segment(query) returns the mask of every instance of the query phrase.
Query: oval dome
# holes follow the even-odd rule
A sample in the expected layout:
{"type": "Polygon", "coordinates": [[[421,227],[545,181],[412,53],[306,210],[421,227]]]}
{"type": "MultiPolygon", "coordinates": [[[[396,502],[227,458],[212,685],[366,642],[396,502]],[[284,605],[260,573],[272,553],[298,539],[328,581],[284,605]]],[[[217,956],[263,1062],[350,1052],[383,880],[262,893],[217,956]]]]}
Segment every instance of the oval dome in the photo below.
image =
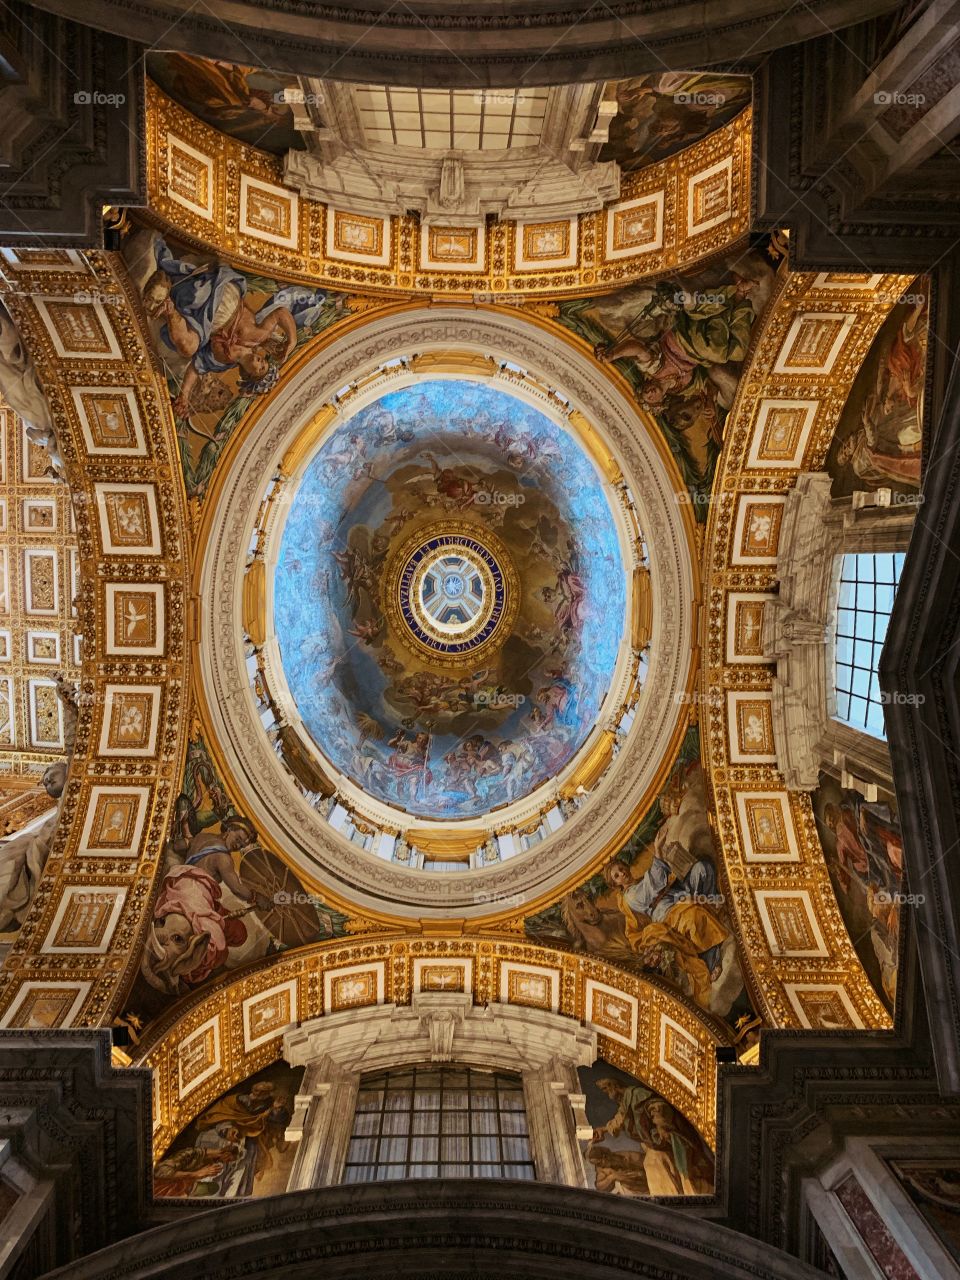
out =
{"type": "Polygon", "coordinates": [[[500,389],[461,378],[418,382],[382,396],[351,416],[316,450],[291,501],[273,577],[273,619],[285,676],[302,722],[329,763],[378,800],[425,818],[467,819],[526,796],[564,767],[587,740],[608,691],[624,633],[627,590],[616,525],[595,466],[574,437],[529,403],[500,389]]]}

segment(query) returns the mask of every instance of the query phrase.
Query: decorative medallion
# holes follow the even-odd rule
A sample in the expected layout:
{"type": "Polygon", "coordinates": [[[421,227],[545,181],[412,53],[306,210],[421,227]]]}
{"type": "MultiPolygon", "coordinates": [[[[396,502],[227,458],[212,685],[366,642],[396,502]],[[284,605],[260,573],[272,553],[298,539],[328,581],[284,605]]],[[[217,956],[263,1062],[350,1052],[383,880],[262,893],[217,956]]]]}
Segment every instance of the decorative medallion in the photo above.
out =
{"type": "Polygon", "coordinates": [[[520,592],[519,578],[505,546],[487,529],[451,522],[429,526],[404,543],[387,568],[384,605],[388,618],[394,623],[398,636],[416,652],[425,653],[442,666],[460,667],[476,661],[480,653],[505,642],[519,608],[520,592]]]}

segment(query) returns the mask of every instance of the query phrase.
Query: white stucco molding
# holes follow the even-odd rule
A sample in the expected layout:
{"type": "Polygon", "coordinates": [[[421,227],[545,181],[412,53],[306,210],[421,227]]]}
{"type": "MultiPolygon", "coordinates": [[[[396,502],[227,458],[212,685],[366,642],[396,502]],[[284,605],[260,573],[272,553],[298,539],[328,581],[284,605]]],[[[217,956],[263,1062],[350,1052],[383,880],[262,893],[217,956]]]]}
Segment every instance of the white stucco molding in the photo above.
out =
{"type": "Polygon", "coordinates": [[[886,742],[837,720],[834,678],[836,606],[841,558],[847,553],[905,550],[916,508],[905,503],[890,507],[890,490],[856,493],[852,499],[831,499],[832,476],[824,472],[803,473],[786,497],[777,562],[779,593],[764,610],[763,643],[765,657],[777,664],[772,693],[773,728],[779,769],[789,790],[815,791],[824,766],[843,777],[852,774],[859,786],[892,785],[892,767],[886,742]]]}
{"type": "MultiPolygon", "coordinates": [[[[616,846],[640,799],[652,788],[686,705],[683,696],[692,661],[694,572],[679,479],[656,432],[621,389],[584,351],[514,313],[449,305],[379,316],[330,343],[290,382],[282,385],[233,456],[209,528],[200,587],[201,611],[200,666],[212,727],[250,819],[274,840],[310,879],[318,877],[364,907],[410,917],[482,917],[499,901],[518,906],[556,890],[602,849],[616,846]],[[398,356],[453,350],[507,359],[559,392],[589,421],[617,462],[632,497],[650,554],[653,623],[647,675],[631,729],[602,779],[574,815],[533,849],[498,865],[453,874],[422,872],[375,857],[337,833],[298,790],[265,733],[246,675],[241,617],[244,566],[263,492],[288,448],[324,403],[398,356]]],[[[619,688],[612,688],[608,701],[616,704],[619,688]]],[[[605,702],[598,725],[611,713],[605,702]]]]}
{"type": "Polygon", "coordinates": [[[462,1064],[519,1072],[540,1068],[560,1057],[582,1067],[595,1061],[597,1036],[574,1019],[543,1010],[505,1004],[475,1006],[469,993],[415,993],[409,1006],[387,1004],[326,1015],[285,1032],[283,1056],[293,1066],[304,1066],[325,1057],[345,1070],[365,1074],[408,1064],[455,1061],[462,1064]]]}
{"type": "Polygon", "coordinates": [[[387,1004],[322,1016],[286,1031],[282,1055],[289,1064],[306,1068],[286,1138],[299,1143],[287,1190],[340,1183],[352,1128],[360,1078],[409,1065],[452,1063],[521,1075],[531,1148],[538,1179],[585,1187],[586,1175],[580,1140],[585,1118],[577,1068],[595,1062],[598,1036],[574,1019],[543,1010],[505,1004],[475,1006],[469,994],[455,993],[414,993],[410,1007],[387,1004]]]}

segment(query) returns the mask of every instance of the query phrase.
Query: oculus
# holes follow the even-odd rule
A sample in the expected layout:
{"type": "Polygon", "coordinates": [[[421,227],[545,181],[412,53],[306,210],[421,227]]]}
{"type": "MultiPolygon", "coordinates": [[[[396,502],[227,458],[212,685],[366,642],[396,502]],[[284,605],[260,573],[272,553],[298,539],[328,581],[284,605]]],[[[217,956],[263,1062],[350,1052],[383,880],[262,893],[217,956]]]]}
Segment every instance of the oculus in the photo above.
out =
{"type": "Polygon", "coordinates": [[[404,544],[387,569],[384,607],[401,640],[415,653],[424,654],[444,666],[458,666],[501,644],[508,636],[519,605],[519,579],[505,547],[489,530],[460,532],[457,523],[436,525],[404,544]]]}

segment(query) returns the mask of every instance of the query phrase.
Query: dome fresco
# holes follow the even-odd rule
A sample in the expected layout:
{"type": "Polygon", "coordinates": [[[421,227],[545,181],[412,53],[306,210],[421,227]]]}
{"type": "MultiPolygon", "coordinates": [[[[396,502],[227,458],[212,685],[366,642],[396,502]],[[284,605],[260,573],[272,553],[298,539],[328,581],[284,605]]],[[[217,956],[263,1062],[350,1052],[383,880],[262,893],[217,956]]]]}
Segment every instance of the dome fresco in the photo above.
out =
{"type": "Polygon", "coordinates": [[[287,685],[306,728],[329,762],[374,798],[426,818],[466,819],[520,799],[562,769],[582,746],[594,726],[612,678],[625,628],[626,583],[617,530],[599,474],[571,435],[535,408],[507,392],[465,379],[422,381],[386,395],[354,414],[325,441],[308,465],[290,505],[273,581],[273,619],[287,685]]]}

